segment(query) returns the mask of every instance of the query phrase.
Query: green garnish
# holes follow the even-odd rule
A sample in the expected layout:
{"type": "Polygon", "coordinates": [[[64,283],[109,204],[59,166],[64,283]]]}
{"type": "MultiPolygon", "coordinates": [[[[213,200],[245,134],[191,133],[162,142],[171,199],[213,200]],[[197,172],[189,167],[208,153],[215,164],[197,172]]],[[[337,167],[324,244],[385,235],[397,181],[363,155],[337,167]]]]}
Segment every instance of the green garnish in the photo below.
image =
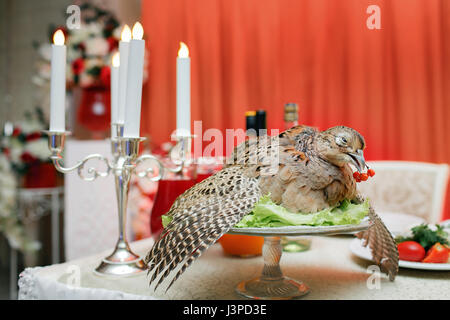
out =
{"type": "Polygon", "coordinates": [[[317,226],[338,225],[359,224],[364,217],[369,213],[369,203],[367,200],[361,204],[355,204],[348,200],[344,200],[338,207],[326,209],[313,214],[297,213],[290,212],[285,208],[274,203],[268,195],[263,197],[258,201],[250,214],[245,216],[235,227],[239,228],[254,227],[271,227],[294,226],[302,225],[317,226]]]}
{"type": "MultiPolygon", "coordinates": [[[[271,200],[269,194],[261,198],[256,204],[251,213],[243,217],[242,219],[235,227],[239,228],[256,227],[271,227],[294,226],[302,225],[317,226],[344,225],[355,224],[359,224],[364,217],[369,213],[369,204],[368,200],[360,204],[355,204],[348,200],[344,200],[340,205],[334,208],[325,209],[316,213],[311,214],[299,213],[294,213],[281,206],[276,204],[271,200]]],[[[162,215],[162,222],[164,229],[172,220],[172,216],[162,215]]]]}

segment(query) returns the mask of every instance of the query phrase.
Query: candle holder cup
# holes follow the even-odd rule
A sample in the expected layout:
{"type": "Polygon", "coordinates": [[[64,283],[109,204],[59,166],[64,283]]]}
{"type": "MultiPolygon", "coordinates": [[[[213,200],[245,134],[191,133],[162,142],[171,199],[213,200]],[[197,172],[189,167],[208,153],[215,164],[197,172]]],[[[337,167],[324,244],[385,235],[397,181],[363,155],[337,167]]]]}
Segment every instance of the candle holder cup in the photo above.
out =
{"type": "Polygon", "coordinates": [[[88,181],[92,181],[99,177],[107,177],[110,173],[114,175],[119,217],[119,236],[113,252],[102,260],[99,266],[93,271],[97,274],[111,276],[128,276],[138,274],[146,269],[145,264],[142,259],[130,249],[125,230],[126,222],[126,213],[129,188],[132,175],[136,174],[139,178],[148,178],[154,181],[160,180],[163,176],[165,170],[177,173],[183,174],[183,169],[190,158],[190,136],[179,138],[173,152],[179,161],[175,168],[168,168],[157,158],[150,154],[139,155],[139,145],[145,138],[138,137],[134,138],[123,137],[123,124],[111,124],[116,128],[117,136],[111,139],[111,148],[113,159],[111,160],[99,154],[90,154],[71,167],[64,167],[62,154],[66,137],[71,132],[43,131],[48,137],[48,145],[51,152],[50,158],[57,171],[65,174],[76,170],[81,179],[88,181]],[[91,160],[96,160],[104,163],[104,169],[99,169],[92,166],[86,168],[86,164],[91,160]],[[138,169],[143,163],[147,164],[146,168],[138,169]]]}

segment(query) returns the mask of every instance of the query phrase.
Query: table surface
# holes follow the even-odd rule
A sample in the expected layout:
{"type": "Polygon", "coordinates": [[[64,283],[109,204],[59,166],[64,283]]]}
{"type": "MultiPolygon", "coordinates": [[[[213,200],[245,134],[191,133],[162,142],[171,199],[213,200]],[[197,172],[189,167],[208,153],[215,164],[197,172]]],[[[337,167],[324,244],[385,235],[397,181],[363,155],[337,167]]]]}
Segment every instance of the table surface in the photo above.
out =
{"type": "MultiPolygon", "coordinates": [[[[24,271],[19,282],[19,298],[54,299],[243,299],[234,292],[235,286],[241,281],[259,276],[263,265],[262,257],[242,258],[224,255],[220,244],[215,244],[204,253],[179,279],[166,293],[165,289],[170,281],[165,281],[154,293],[153,286],[149,288],[146,272],[133,277],[113,279],[96,275],[93,271],[103,257],[110,253],[109,251],[92,256],[60,264],[39,268],[32,268],[24,271]],[[78,286],[76,280],[78,275],[80,280],[78,286]]],[[[281,260],[281,267],[285,275],[305,282],[312,291],[301,299],[450,299],[450,272],[401,269],[395,281],[391,283],[383,273],[378,283],[368,268],[373,263],[358,258],[351,253],[349,246],[353,237],[346,235],[329,237],[317,236],[311,237],[312,242],[310,251],[298,253],[283,253],[281,260]]],[[[145,255],[153,243],[150,238],[130,244],[132,248],[138,254],[145,255]]]]}

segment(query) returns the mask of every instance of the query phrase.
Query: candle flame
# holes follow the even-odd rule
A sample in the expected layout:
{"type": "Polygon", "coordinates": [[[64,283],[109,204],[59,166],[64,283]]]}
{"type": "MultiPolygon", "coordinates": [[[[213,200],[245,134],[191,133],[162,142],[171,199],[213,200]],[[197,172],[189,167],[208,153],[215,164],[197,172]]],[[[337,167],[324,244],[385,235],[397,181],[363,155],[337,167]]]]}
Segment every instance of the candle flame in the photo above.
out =
{"type": "Polygon", "coordinates": [[[55,45],[59,45],[60,46],[64,45],[65,39],[65,38],[64,34],[62,30],[58,29],[54,34],[53,37],[53,41],[55,45]]]}
{"type": "Polygon", "coordinates": [[[184,42],[180,42],[180,48],[178,52],[178,57],[183,58],[188,58],[189,56],[189,50],[187,46],[184,42]]]}
{"type": "Polygon", "coordinates": [[[112,60],[112,66],[115,67],[119,67],[120,65],[120,56],[119,52],[117,52],[113,55],[112,60]]]}
{"type": "Polygon", "coordinates": [[[131,40],[131,31],[128,25],[126,23],[122,30],[121,35],[121,41],[128,42],[131,40]]]}
{"type": "Polygon", "coordinates": [[[134,26],[133,27],[132,31],[133,39],[141,40],[143,37],[143,33],[144,31],[142,26],[140,22],[136,22],[134,26]]]}

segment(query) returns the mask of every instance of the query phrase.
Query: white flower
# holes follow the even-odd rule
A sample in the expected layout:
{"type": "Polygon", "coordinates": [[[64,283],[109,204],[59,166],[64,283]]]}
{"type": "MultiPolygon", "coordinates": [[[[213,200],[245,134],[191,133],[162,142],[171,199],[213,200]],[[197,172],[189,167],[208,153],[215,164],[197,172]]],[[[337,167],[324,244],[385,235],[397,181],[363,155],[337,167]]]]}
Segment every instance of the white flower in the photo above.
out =
{"type": "Polygon", "coordinates": [[[25,144],[24,151],[28,152],[35,157],[41,160],[48,160],[51,154],[48,148],[48,141],[45,139],[36,139],[38,140],[31,141],[25,144]]]}
{"type": "Polygon", "coordinates": [[[70,34],[67,40],[67,45],[75,45],[80,43],[86,40],[89,36],[90,31],[89,30],[86,26],[86,24],[82,24],[80,28],[78,29],[74,29],[70,31],[70,34]]]}
{"type": "Polygon", "coordinates": [[[123,26],[118,26],[120,27],[116,27],[113,31],[112,36],[115,38],[120,40],[121,39],[121,35],[123,28],[123,26]]]}
{"type": "Polygon", "coordinates": [[[85,26],[86,29],[90,37],[103,37],[103,33],[102,35],[103,30],[102,25],[99,23],[93,22],[86,25],[85,26]]]}
{"type": "Polygon", "coordinates": [[[10,164],[7,158],[2,154],[0,154],[0,217],[7,217],[11,216],[13,210],[15,205],[16,197],[16,180],[14,175],[11,169],[10,164]]]}
{"type": "Polygon", "coordinates": [[[89,38],[85,43],[86,49],[85,53],[89,56],[104,56],[108,54],[109,50],[109,44],[104,38],[100,37],[95,37],[97,38],[89,38]]]}
{"type": "Polygon", "coordinates": [[[52,48],[51,44],[45,43],[47,44],[43,44],[39,47],[38,51],[42,59],[46,60],[47,61],[51,61],[52,49],[52,48]]]}
{"type": "Polygon", "coordinates": [[[14,139],[10,147],[10,157],[12,162],[15,163],[20,163],[21,161],[21,156],[23,152],[23,146],[22,144],[17,142],[14,139]]]}
{"type": "Polygon", "coordinates": [[[30,119],[26,120],[25,120],[18,123],[18,125],[21,129],[24,134],[28,134],[36,132],[38,132],[44,129],[42,124],[41,123],[41,122],[36,119],[28,120],[30,119]]]}

